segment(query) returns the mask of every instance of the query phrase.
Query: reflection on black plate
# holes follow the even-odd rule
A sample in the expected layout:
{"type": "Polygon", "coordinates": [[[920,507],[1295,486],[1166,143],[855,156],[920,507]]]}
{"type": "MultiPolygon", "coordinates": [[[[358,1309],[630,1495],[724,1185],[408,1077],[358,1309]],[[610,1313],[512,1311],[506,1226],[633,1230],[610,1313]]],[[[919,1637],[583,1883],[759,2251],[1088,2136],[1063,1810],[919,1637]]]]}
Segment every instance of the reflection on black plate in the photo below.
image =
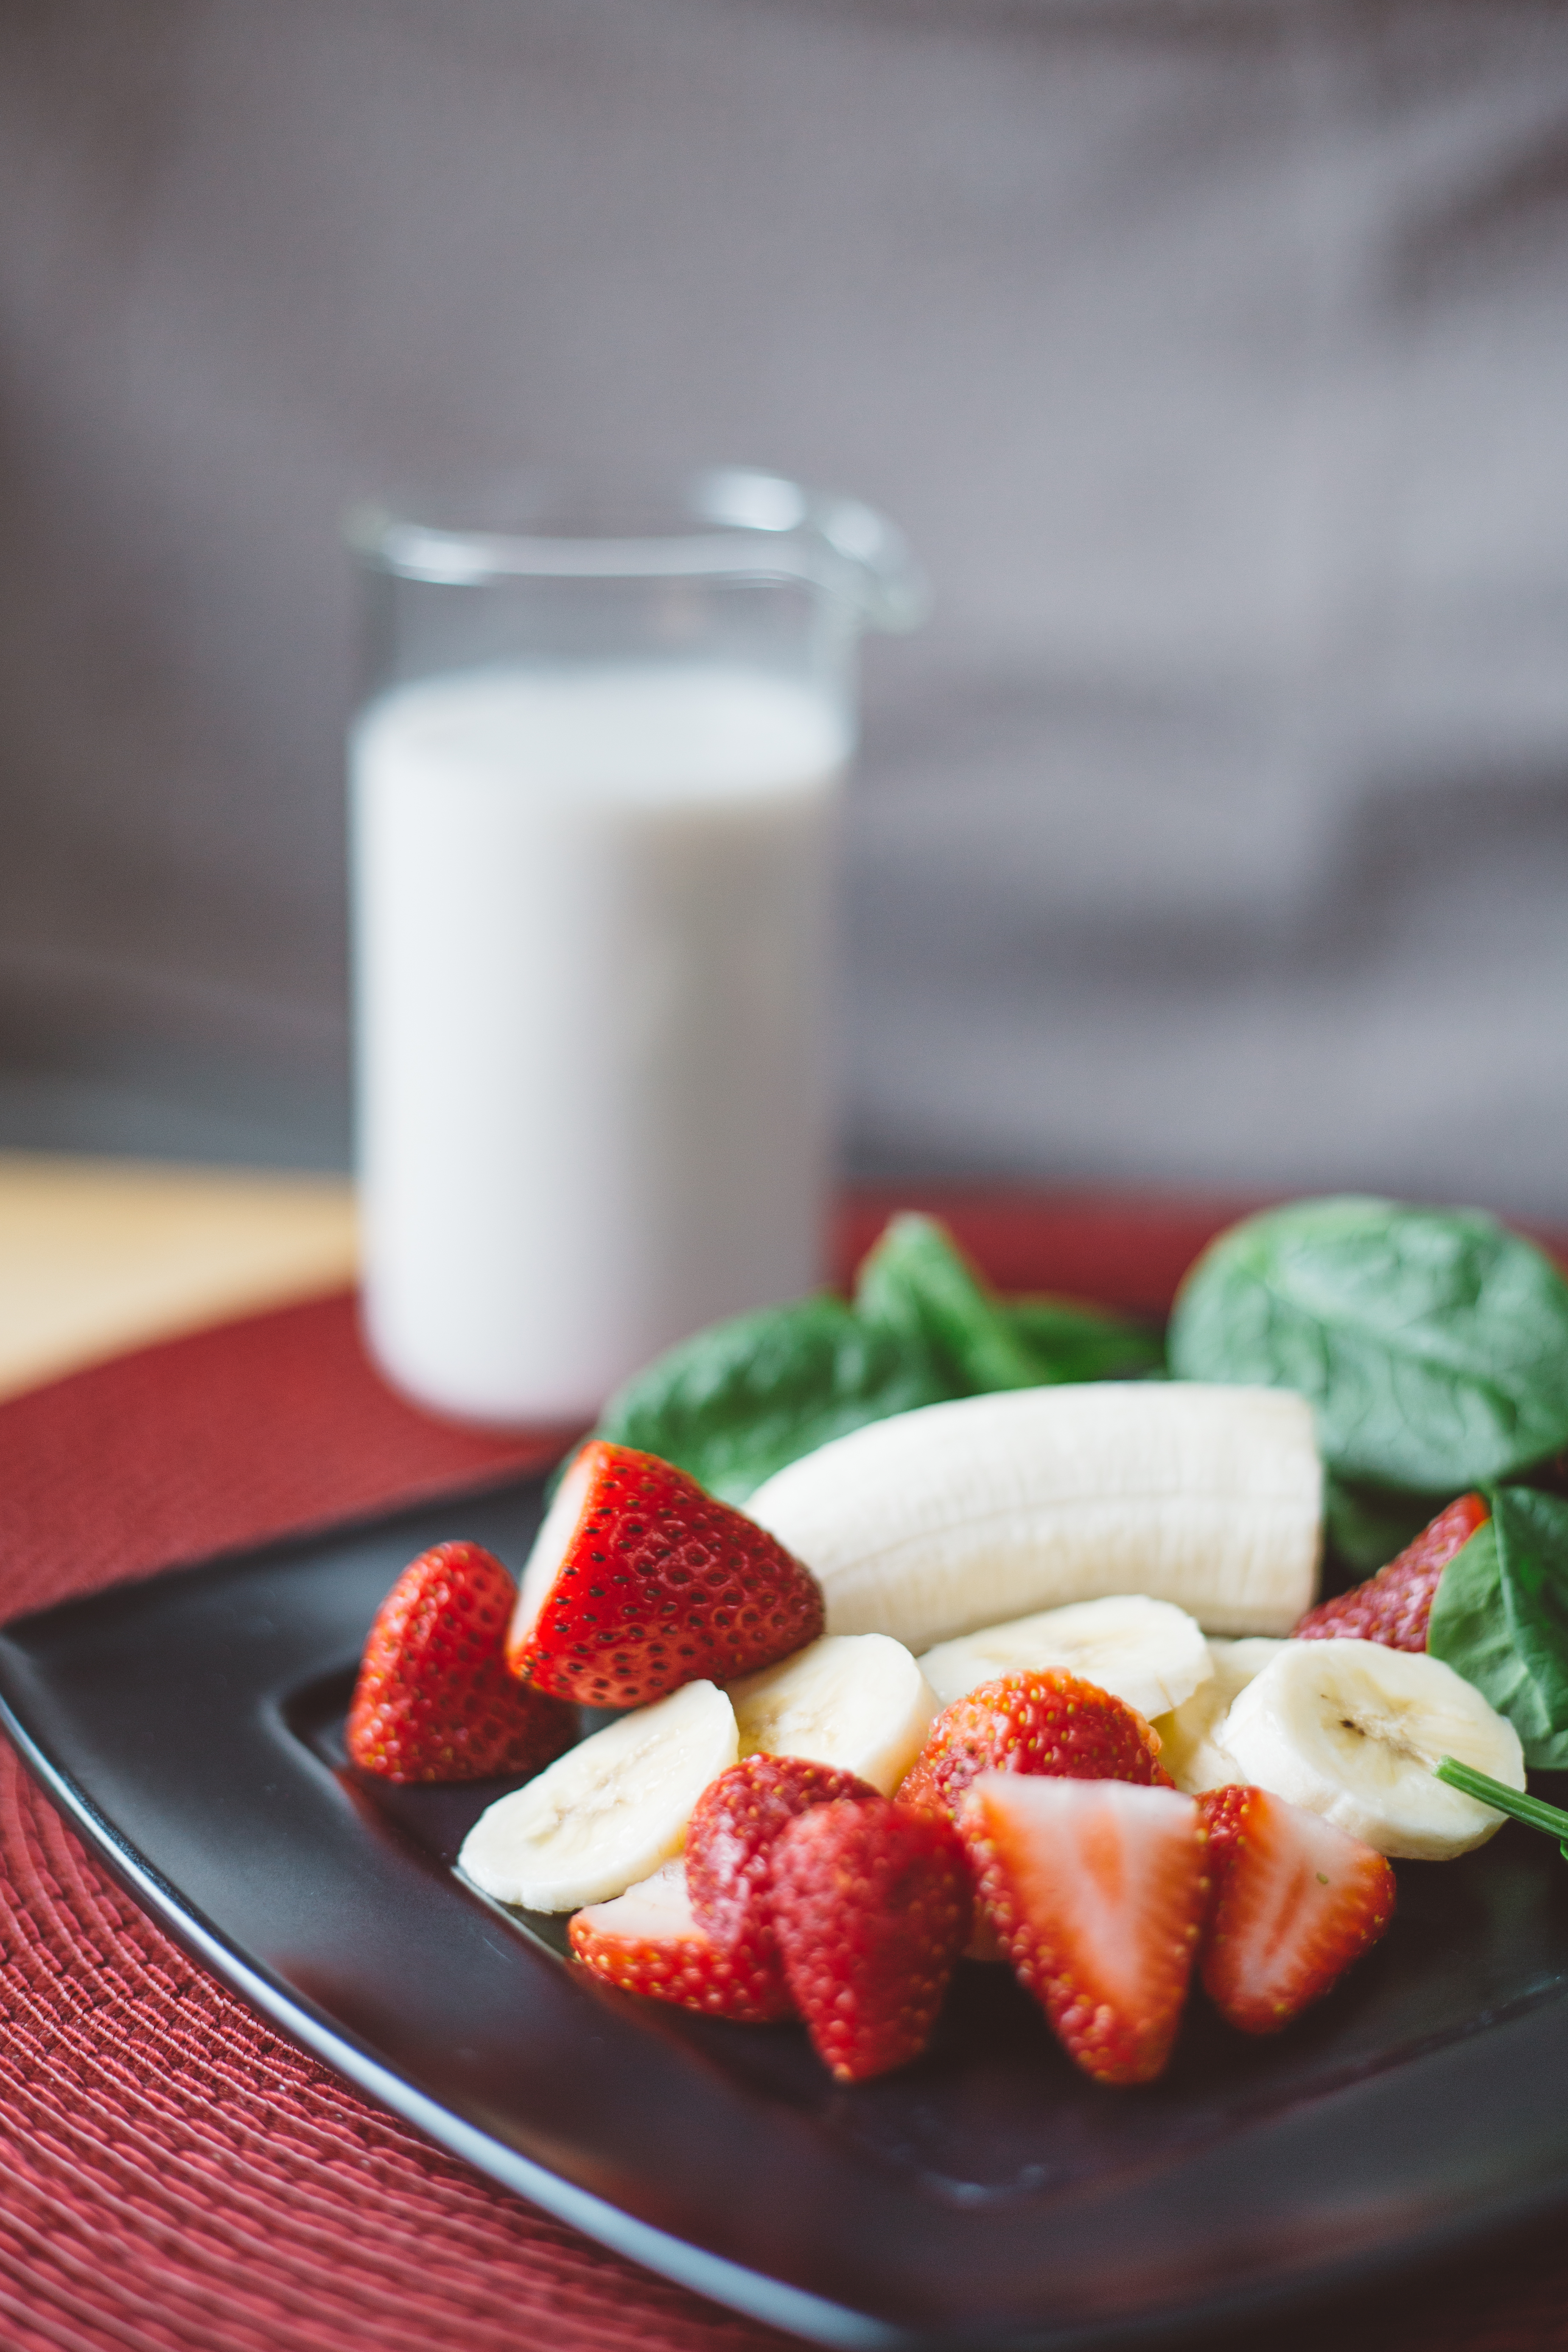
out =
{"type": "Polygon", "coordinates": [[[510,1916],[457,1880],[450,1866],[464,1832],[499,1788],[395,1790],[344,1766],[340,1730],[358,1650],[374,1608],[405,1560],[435,1539],[470,1537],[519,1566],[540,1509],[532,1483],[109,1593],[18,1622],[0,1635],[0,1695],[7,1725],[58,1800],[153,1913],[289,2032],[476,2166],[637,2260],[754,2315],[830,2343],[963,2348],[1122,2345],[1292,2303],[1542,2210],[1568,2190],[1568,1874],[1552,1843],[1516,1827],[1458,1864],[1401,1866],[1399,1913],[1387,1940],[1321,2010],[1276,2041],[1252,2043],[1222,2029],[1196,2000],[1163,2082],[1113,2093],[1078,2077],[1004,1970],[965,1966],[932,2049],[915,2067],[859,2087],[835,2086],[795,2028],[741,2028],[615,1994],[564,1962],[563,1923],[510,1916]]]}

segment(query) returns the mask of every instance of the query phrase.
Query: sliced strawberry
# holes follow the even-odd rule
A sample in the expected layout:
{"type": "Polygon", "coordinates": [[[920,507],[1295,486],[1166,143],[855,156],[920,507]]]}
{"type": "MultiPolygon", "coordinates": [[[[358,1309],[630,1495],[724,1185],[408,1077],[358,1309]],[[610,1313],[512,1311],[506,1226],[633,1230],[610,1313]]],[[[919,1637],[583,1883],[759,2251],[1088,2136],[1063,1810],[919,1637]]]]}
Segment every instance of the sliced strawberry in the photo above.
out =
{"type": "Polygon", "coordinates": [[[823,1631],[822,1592],[807,1570],[745,1515],[710,1496],[686,1475],[656,1457],[601,1440],[584,1446],[563,1479],[528,1562],[506,1646],[512,1673],[547,1691],[595,1706],[637,1706],[684,1683],[703,1678],[724,1682],[771,1664],[814,1641],[823,1631]]]}
{"type": "Polygon", "coordinates": [[[1295,1626],[1293,1639],[1353,1638],[1414,1652],[1426,1650],[1430,1612],[1444,1568],[1491,1514],[1483,1496],[1471,1492],[1461,1496],[1440,1511],[1397,1557],[1363,1583],[1315,1607],[1295,1626]]]}
{"type": "Polygon", "coordinates": [[[1158,1762],[1160,1738],[1138,1712],[1101,1689],[1062,1669],[1014,1673],[981,1685],[937,1716],[919,1758],[895,1793],[898,1802],[956,1822],[961,1796],[980,1773],[991,1771],[1090,1780],[1111,1779],[1169,1788],[1173,1781],[1158,1762]]]}
{"type": "Polygon", "coordinates": [[[1216,1912],[1221,1888],[1234,1855],[1236,1844],[1247,1820],[1249,1800],[1258,1792],[1244,1783],[1226,1783],[1201,1793],[1197,1800],[1207,1844],[1206,1872],[1208,1885],[1205,1911],[1205,1933],[1216,1912]]]}
{"type": "Polygon", "coordinates": [[[422,1554],[405,1570],[378,1611],[367,1640],[347,1723],[347,1751],[354,1764],[395,1782],[449,1781],[533,1774],[575,1742],[580,1731],[575,1707],[542,1692],[521,1688],[506,1669],[503,1637],[516,1595],[511,1577],[492,1554],[471,1543],[450,1541],[422,1554]]]}
{"type": "Polygon", "coordinates": [[[819,2055],[840,2081],[861,2081],[910,2062],[925,2049],[970,1926],[972,1899],[963,1850],[951,1826],[873,1796],[816,1806],[785,1826],[773,1848],[773,1919],[789,1987],[819,2055]]]}
{"type": "Polygon", "coordinates": [[[793,2004],[773,1967],[753,1969],[745,1946],[727,1949],[710,1937],[693,1918],[682,1861],[678,1858],[618,1896],[576,1912],[567,1928],[570,1946],[578,1960],[621,1990],[743,2022],[766,2022],[793,2015],[793,2004]]]}
{"type": "Polygon", "coordinates": [[[1171,1790],[1128,1782],[985,1773],[973,1782],[962,1801],[959,1825],[977,1876],[981,1898],[1021,1982],[1039,2001],[1057,2037],[1078,2065],[1100,2082],[1128,2084],[1153,2079],[1166,2064],[1184,2003],[1206,1897],[1205,1851],[1196,1802],[1171,1790]]]}
{"type": "Polygon", "coordinates": [[[787,2011],[791,2007],[772,1918],[773,1853],[775,1841],[789,1822],[815,1806],[840,1800],[877,1797],[879,1791],[853,1774],[801,1758],[754,1754],[721,1773],[700,1795],[688,1826],[685,1852],[686,1875],[694,1918],[725,1949],[742,1955],[759,1981],[771,1979],[787,2011]]]}
{"type": "Polygon", "coordinates": [[[1256,1787],[1234,1786],[1207,1792],[1197,1801],[1208,1829],[1212,1895],[1200,1965],[1205,1989],[1229,2023],[1250,2034],[1276,2032],[1330,1990],[1346,1968],[1376,1942],[1390,1922],[1395,1901],[1395,1877],[1387,1859],[1326,1821],[1256,1787]]]}

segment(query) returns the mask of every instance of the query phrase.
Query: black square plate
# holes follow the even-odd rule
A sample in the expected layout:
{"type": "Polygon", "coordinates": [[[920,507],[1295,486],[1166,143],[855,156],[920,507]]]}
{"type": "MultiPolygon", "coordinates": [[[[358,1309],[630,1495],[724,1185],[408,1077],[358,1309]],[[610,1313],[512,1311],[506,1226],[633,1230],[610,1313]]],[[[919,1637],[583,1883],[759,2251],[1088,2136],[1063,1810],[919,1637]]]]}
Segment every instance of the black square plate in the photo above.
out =
{"type": "Polygon", "coordinates": [[[364,1528],[269,1549],[37,1614],[0,1633],[0,1695],[7,1728],[68,1815],[159,1921],[289,2033],[464,2158],[616,2249],[731,2306],[826,2343],[937,2352],[1130,2346],[1293,2305],[1542,2211],[1568,2192],[1568,1873],[1552,1843],[1515,1827],[1458,1864],[1401,1866],[1399,1912],[1387,1939],[1321,2010],[1273,2042],[1232,2035],[1194,2000],[1167,2077],[1140,2091],[1107,2091],[1076,2075],[1005,1971],[965,1965],[932,2049],[915,2067],[859,2087],[836,2087],[795,2027],[743,2028],[615,1994],[564,1961],[563,1924],[509,1914],[458,1881],[450,1865],[465,1831],[500,1788],[391,1790],[343,1764],[340,1729],[364,1630],[397,1571],[431,1541],[468,1536],[520,1566],[540,1511],[532,1482],[364,1528]]]}

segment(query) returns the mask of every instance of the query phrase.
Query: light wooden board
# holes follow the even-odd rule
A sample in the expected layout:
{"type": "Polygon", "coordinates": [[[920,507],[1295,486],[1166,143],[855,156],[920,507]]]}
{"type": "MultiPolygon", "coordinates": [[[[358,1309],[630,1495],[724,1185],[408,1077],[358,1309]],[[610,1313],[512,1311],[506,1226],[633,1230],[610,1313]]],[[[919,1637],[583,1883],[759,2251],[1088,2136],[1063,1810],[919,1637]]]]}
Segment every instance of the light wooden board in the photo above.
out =
{"type": "Polygon", "coordinates": [[[0,1397],[138,1345],[342,1286],[353,1280],[356,1260],[353,1189],[347,1180],[190,1168],[111,1160],[0,1152],[0,1397]]]}

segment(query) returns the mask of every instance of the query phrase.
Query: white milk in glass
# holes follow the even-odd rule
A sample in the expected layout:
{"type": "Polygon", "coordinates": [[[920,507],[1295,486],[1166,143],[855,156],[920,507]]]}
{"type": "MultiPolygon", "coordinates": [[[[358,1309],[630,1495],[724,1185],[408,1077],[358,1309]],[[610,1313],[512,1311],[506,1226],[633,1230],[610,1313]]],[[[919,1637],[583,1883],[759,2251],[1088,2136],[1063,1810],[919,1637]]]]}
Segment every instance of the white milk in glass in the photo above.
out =
{"type": "Polygon", "coordinates": [[[406,1391],[438,1409],[481,1419],[588,1418],[613,1387],[662,1348],[708,1321],[807,1289],[820,1279],[831,1094],[827,1032],[835,806],[849,749],[845,719],[826,698],[773,675],[726,666],[622,665],[566,669],[484,668],[430,677],[390,690],[361,715],[352,751],[361,1180],[368,1336],[382,1364],[406,1391]]]}

